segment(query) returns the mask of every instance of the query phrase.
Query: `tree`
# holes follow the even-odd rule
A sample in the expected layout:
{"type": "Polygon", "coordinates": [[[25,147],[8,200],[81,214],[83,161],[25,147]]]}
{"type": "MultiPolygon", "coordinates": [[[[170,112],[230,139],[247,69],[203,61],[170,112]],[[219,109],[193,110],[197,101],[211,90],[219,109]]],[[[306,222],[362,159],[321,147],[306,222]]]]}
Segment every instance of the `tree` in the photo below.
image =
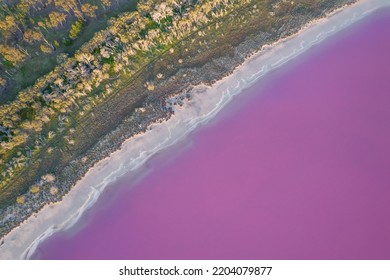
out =
{"type": "Polygon", "coordinates": [[[81,5],[81,10],[84,14],[86,16],[92,18],[96,17],[96,10],[98,10],[98,6],[89,4],[90,3],[86,3],[81,5]]]}
{"type": "Polygon", "coordinates": [[[8,37],[10,34],[14,33],[18,30],[21,31],[17,24],[15,20],[15,17],[10,15],[7,15],[4,19],[0,20],[0,30],[2,30],[3,34],[8,37]]]}
{"type": "Polygon", "coordinates": [[[30,188],[30,192],[33,194],[35,194],[39,192],[40,191],[40,187],[38,185],[34,185],[30,188]]]}
{"type": "Polygon", "coordinates": [[[110,0],[101,0],[102,3],[105,9],[108,7],[110,7],[112,3],[111,2],[110,0]]]}
{"type": "Polygon", "coordinates": [[[7,61],[11,62],[14,66],[25,60],[26,56],[27,55],[20,50],[20,49],[3,44],[0,44],[0,53],[7,61]]]}
{"type": "Polygon", "coordinates": [[[7,82],[4,78],[0,77],[0,88],[6,87],[5,86],[7,82]]]}
{"type": "Polygon", "coordinates": [[[66,12],[70,15],[71,15],[71,11],[75,14],[77,14],[78,11],[77,0],[54,0],[54,3],[56,7],[60,8],[66,12]]]}
{"type": "Polygon", "coordinates": [[[43,40],[43,36],[42,33],[39,32],[31,29],[27,29],[23,34],[23,38],[27,43],[32,44],[36,42],[42,41],[43,40]]]}
{"type": "Polygon", "coordinates": [[[57,25],[62,25],[66,20],[67,17],[66,14],[54,11],[48,15],[49,17],[50,25],[52,28],[56,28],[59,26],[57,25]]]}
{"type": "Polygon", "coordinates": [[[49,46],[46,44],[42,44],[41,43],[40,48],[43,53],[49,54],[53,52],[53,48],[49,46]]]}
{"type": "Polygon", "coordinates": [[[137,5],[137,9],[139,13],[143,16],[145,16],[149,14],[150,12],[150,5],[146,3],[142,3],[139,1],[137,5]]]}
{"type": "Polygon", "coordinates": [[[19,204],[24,204],[25,202],[25,197],[23,196],[19,196],[16,198],[16,202],[19,204]]]}
{"type": "Polygon", "coordinates": [[[81,30],[84,25],[84,21],[79,19],[73,24],[72,25],[71,29],[69,33],[69,37],[74,40],[75,39],[76,39],[81,31],[81,30]]]}
{"type": "Polygon", "coordinates": [[[162,19],[167,18],[165,17],[171,16],[173,15],[173,11],[172,8],[165,3],[164,2],[162,3],[156,7],[156,9],[151,12],[151,16],[154,21],[158,23],[160,23],[162,19]]]}
{"type": "Polygon", "coordinates": [[[41,179],[46,182],[49,183],[51,183],[55,181],[56,179],[56,178],[53,174],[49,173],[47,174],[42,176],[41,179]]]}
{"type": "Polygon", "coordinates": [[[50,194],[52,195],[56,195],[58,192],[58,188],[54,186],[50,188],[50,194]]]}

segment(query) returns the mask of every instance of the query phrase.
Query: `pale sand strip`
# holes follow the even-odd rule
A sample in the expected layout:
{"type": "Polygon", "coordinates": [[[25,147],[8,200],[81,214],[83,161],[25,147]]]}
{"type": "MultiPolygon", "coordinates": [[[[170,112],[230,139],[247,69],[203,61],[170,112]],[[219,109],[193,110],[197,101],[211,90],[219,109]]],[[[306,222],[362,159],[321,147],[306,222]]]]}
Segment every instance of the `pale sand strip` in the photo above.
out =
{"type": "Polygon", "coordinates": [[[134,174],[152,155],[184,139],[195,128],[213,118],[236,95],[250,86],[270,71],[282,65],[306,51],[312,46],[366,16],[381,7],[390,6],[390,0],[362,0],[347,8],[335,11],[325,19],[316,20],[307,25],[297,34],[268,46],[249,58],[229,76],[215,83],[212,87],[201,86],[195,87],[192,100],[186,103],[183,107],[175,109],[175,115],[169,120],[161,124],[153,125],[151,130],[125,141],[120,150],[100,162],[85,175],[61,202],[44,207],[38,214],[31,217],[8,234],[4,239],[4,243],[0,248],[0,259],[20,259],[29,258],[40,242],[53,234],[54,232],[68,228],[75,224],[83,212],[94,204],[104,188],[122,175],[130,173],[134,174]]]}

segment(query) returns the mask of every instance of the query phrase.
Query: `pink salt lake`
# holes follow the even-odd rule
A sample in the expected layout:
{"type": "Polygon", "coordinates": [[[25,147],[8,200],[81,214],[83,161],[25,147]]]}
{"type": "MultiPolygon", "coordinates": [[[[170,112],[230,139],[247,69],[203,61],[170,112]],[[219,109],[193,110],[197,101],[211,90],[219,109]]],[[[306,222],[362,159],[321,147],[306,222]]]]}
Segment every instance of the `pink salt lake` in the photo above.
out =
{"type": "Polygon", "coordinates": [[[192,134],[186,149],[173,147],[148,162],[150,172],[136,182],[124,177],[113,185],[81,220],[75,229],[57,234],[40,245],[34,257],[45,259],[390,259],[390,9],[378,12],[327,40],[285,66],[269,75],[235,100],[216,120],[192,134]]]}

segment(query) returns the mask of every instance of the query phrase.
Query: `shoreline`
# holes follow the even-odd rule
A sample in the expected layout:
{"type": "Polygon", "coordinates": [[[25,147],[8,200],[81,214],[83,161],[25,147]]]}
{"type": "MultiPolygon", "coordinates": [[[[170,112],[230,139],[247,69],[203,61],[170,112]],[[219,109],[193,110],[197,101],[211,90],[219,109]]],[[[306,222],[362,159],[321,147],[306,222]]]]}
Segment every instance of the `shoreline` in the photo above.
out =
{"type": "Polygon", "coordinates": [[[386,155],[390,155],[390,149],[386,143],[390,138],[390,128],[382,121],[390,116],[386,107],[390,86],[387,82],[387,65],[390,61],[386,51],[390,45],[390,37],[385,28],[390,22],[390,8],[382,9],[307,51],[298,58],[273,71],[237,96],[214,118],[192,132],[181,142],[156,154],[135,174],[125,175],[105,190],[93,207],[87,211],[72,228],[59,232],[39,245],[31,259],[208,259],[322,258],[371,259],[389,257],[390,240],[379,233],[390,231],[386,215],[390,208],[385,198],[390,194],[390,189],[386,188],[390,179],[386,171],[386,155]],[[369,225],[360,225],[360,218],[374,216],[369,225]],[[244,238],[244,243],[234,241],[244,238]]]}
{"type": "MultiPolygon", "coordinates": [[[[141,166],[152,156],[157,152],[170,146],[184,139],[186,135],[196,127],[212,119],[234,96],[250,86],[264,75],[299,55],[312,46],[320,42],[329,36],[357,21],[380,7],[363,12],[360,16],[353,15],[336,28],[335,26],[327,32],[316,33],[327,23],[332,23],[332,19],[339,15],[343,16],[345,11],[351,11],[354,7],[363,9],[367,1],[360,1],[345,9],[337,9],[329,17],[315,20],[304,26],[298,34],[292,35],[266,47],[252,55],[241,65],[235,69],[233,73],[215,83],[212,87],[202,85],[194,87],[192,91],[199,92],[192,95],[192,100],[184,104],[183,108],[178,107],[172,118],[162,124],[152,125],[152,129],[125,141],[120,149],[101,161],[88,171],[77,183],[75,188],[64,197],[62,201],[46,206],[35,216],[29,218],[18,227],[11,231],[4,239],[5,243],[0,248],[0,258],[7,258],[7,247],[9,252],[8,258],[29,258],[40,242],[50,236],[56,231],[68,228],[74,224],[85,210],[92,206],[104,188],[123,174],[134,170],[141,166]],[[223,96],[218,100],[214,100],[216,104],[207,115],[202,115],[197,118],[189,118],[185,115],[191,109],[197,114],[196,110],[204,109],[204,102],[207,101],[209,106],[211,95],[214,99],[217,97],[215,91],[223,96]],[[143,147],[138,151],[132,151],[136,156],[134,160],[118,171],[116,159],[130,151],[132,145],[143,147]],[[230,83],[241,76],[246,77],[250,69],[244,69],[258,65],[258,60],[264,60],[266,65],[259,71],[253,72],[243,86],[238,81],[237,86],[232,88],[230,83]],[[170,141],[171,128],[175,126],[176,119],[176,129],[181,120],[187,126],[185,130],[175,132],[180,136],[175,135],[174,141],[170,141]],[[299,44],[300,48],[296,49],[295,41],[312,36],[312,32],[315,36],[315,40],[310,42],[305,46],[304,41],[299,44]],[[160,137],[148,137],[149,134],[165,135],[165,139],[160,146],[155,144],[160,143],[160,137]],[[53,226],[51,220],[55,218],[54,207],[58,214],[59,226],[53,226]],[[96,185],[88,183],[88,179],[95,176],[96,181],[103,179],[102,183],[96,185]],[[34,231],[39,219],[47,228],[42,231],[40,227],[34,231]],[[110,173],[97,178],[103,169],[107,173],[108,166],[112,168],[110,173]],[[65,211],[73,211],[73,214],[64,219],[61,215],[65,211]],[[283,56],[283,52],[292,45],[293,51],[283,56]],[[141,145],[150,144],[149,150],[141,145]],[[203,97],[201,93],[207,94],[207,91],[210,97],[203,97]],[[203,105],[196,109],[194,104],[203,105]],[[81,206],[74,210],[76,204],[81,206]],[[15,247],[15,243],[23,244],[15,247]],[[26,240],[19,240],[22,236],[26,240]],[[271,63],[276,58],[280,59],[271,63]],[[277,51],[281,52],[278,57],[277,51]],[[37,234],[40,230],[43,233],[37,234]],[[39,236],[33,239],[32,236],[39,236]]],[[[123,161],[121,165],[127,164],[123,161]]]]}

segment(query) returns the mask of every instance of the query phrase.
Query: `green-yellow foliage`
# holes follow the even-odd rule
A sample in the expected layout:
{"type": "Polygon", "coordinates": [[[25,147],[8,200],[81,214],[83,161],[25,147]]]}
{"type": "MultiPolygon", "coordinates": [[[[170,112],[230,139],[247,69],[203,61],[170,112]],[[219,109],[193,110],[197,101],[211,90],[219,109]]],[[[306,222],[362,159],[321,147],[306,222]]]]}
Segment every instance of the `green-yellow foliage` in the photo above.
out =
{"type": "Polygon", "coordinates": [[[101,0],[102,4],[106,7],[112,6],[111,5],[111,1],[109,0],[101,0]]]}
{"type": "Polygon", "coordinates": [[[0,55],[1,55],[8,61],[15,65],[21,62],[26,58],[26,54],[25,54],[17,48],[2,44],[0,44],[0,55]]]}
{"type": "Polygon", "coordinates": [[[16,22],[14,17],[12,16],[7,16],[2,20],[0,22],[0,30],[4,31],[2,32],[6,34],[7,34],[15,32],[17,30],[18,26],[16,22]]]}
{"type": "Polygon", "coordinates": [[[69,37],[72,39],[76,39],[80,33],[82,28],[84,24],[85,23],[81,20],[77,20],[74,24],[73,23],[71,29],[69,33],[69,37]]]}
{"type": "Polygon", "coordinates": [[[66,14],[54,11],[49,14],[49,16],[50,24],[52,28],[57,28],[59,24],[61,26],[66,19],[66,14]]]}
{"type": "Polygon", "coordinates": [[[25,202],[25,197],[23,196],[19,196],[16,198],[16,202],[19,204],[24,204],[25,202]]]}
{"type": "Polygon", "coordinates": [[[40,191],[40,187],[36,185],[33,185],[30,189],[31,193],[35,194],[39,192],[40,191]]]}
{"type": "Polygon", "coordinates": [[[6,84],[6,80],[4,78],[0,77],[0,88],[5,86],[6,84]]]}
{"type": "Polygon", "coordinates": [[[90,3],[86,3],[81,5],[81,10],[87,17],[91,17],[92,18],[96,17],[96,10],[98,10],[98,6],[89,4],[90,3]]]}
{"type": "Polygon", "coordinates": [[[40,48],[43,53],[47,53],[48,54],[52,52],[53,50],[53,49],[45,44],[41,44],[40,47],[40,48]]]}
{"type": "Polygon", "coordinates": [[[24,32],[23,36],[24,40],[30,44],[33,44],[34,42],[38,42],[42,40],[43,39],[43,35],[41,33],[31,29],[28,29],[24,32]]]}

